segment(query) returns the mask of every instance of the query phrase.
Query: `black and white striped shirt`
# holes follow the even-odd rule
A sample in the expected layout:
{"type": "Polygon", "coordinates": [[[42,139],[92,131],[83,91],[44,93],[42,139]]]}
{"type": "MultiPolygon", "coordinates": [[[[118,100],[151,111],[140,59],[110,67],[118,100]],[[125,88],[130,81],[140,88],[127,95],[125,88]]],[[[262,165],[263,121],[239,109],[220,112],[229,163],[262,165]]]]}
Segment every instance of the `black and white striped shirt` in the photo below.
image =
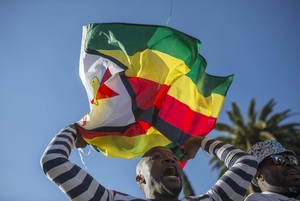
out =
{"type": "MultiPolygon", "coordinates": [[[[45,151],[41,159],[41,165],[47,177],[55,183],[71,200],[78,201],[85,201],[89,200],[94,201],[118,201],[122,200],[127,201],[131,201],[146,200],[108,189],[107,189],[100,184],[91,176],[85,171],[75,164],[68,160],[71,150],[74,148],[77,137],[76,130],[70,127],[66,127],[52,139],[45,151]]],[[[222,201],[241,201],[246,193],[248,187],[256,171],[257,166],[257,162],[254,157],[240,150],[229,144],[212,139],[206,138],[202,141],[201,148],[209,155],[214,155],[221,159],[229,169],[208,192],[202,195],[183,198],[182,201],[222,201]]]]}

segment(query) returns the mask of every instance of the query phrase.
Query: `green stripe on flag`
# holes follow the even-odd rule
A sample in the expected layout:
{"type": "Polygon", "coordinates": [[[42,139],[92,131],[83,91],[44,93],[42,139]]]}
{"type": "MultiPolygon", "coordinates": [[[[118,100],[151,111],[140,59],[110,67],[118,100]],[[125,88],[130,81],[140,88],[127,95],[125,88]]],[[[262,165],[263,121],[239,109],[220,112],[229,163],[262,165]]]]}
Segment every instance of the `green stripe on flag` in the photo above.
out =
{"type": "Polygon", "coordinates": [[[191,68],[197,57],[200,44],[199,40],[181,32],[171,28],[162,26],[140,25],[117,23],[103,23],[101,24],[89,24],[87,27],[87,32],[85,49],[100,50],[121,50],[129,56],[131,56],[138,52],[148,49],[156,50],[162,52],[179,59],[185,62],[188,67],[191,68]]]}
{"type": "Polygon", "coordinates": [[[205,59],[200,55],[198,55],[197,60],[196,60],[194,65],[191,69],[186,75],[187,76],[194,82],[197,87],[199,93],[203,95],[205,97],[209,97],[212,93],[219,94],[225,96],[233,80],[233,75],[225,76],[224,77],[220,76],[215,76],[207,74],[205,71],[207,63],[205,59]]]}

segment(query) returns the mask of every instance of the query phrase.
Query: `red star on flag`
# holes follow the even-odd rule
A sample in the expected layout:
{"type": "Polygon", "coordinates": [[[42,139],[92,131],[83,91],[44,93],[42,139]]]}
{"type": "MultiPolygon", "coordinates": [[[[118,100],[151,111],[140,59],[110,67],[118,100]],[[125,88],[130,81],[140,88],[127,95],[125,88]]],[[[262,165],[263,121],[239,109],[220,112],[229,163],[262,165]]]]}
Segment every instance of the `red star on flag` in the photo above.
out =
{"type": "Polygon", "coordinates": [[[96,94],[95,95],[94,99],[90,102],[93,104],[97,104],[95,102],[100,99],[110,98],[115,96],[119,95],[119,94],[107,86],[105,83],[112,75],[109,69],[110,68],[107,68],[104,74],[99,87],[96,94]]]}

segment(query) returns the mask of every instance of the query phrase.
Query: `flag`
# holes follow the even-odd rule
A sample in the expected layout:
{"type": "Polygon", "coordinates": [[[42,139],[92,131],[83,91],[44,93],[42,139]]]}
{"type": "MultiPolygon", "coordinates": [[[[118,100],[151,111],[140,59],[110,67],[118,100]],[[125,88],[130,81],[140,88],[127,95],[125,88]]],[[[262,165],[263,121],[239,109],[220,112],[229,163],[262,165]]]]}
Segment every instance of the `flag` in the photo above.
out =
{"type": "Polygon", "coordinates": [[[222,77],[210,75],[205,72],[206,60],[199,54],[200,40],[172,28],[163,26],[117,23],[94,23],[83,27],[79,73],[87,94],[91,111],[78,122],[77,129],[84,139],[96,149],[107,156],[114,157],[131,158],[143,155],[149,149],[155,146],[166,146],[172,143],[181,147],[189,137],[201,135],[205,136],[213,129],[223,104],[226,93],[233,79],[233,75],[222,77]]]}

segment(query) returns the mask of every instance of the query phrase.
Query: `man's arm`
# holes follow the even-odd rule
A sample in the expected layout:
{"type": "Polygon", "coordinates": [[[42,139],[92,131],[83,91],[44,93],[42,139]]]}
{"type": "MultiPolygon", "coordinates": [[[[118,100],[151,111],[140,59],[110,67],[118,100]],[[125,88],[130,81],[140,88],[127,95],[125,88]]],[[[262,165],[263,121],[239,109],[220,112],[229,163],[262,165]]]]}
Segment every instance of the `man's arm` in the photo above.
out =
{"type": "Polygon", "coordinates": [[[231,201],[229,200],[238,201],[243,200],[251,181],[255,174],[257,169],[257,163],[256,158],[252,156],[237,148],[232,145],[213,139],[206,138],[202,140],[201,146],[205,153],[209,155],[213,155],[218,157],[229,169],[225,173],[217,182],[207,193],[215,200],[222,200],[231,201]]]}
{"type": "Polygon", "coordinates": [[[112,191],[106,189],[101,185],[91,176],[77,165],[68,160],[70,154],[76,143],[76,147],[82,147],[86,146],[80,137],[82,136],[77,135],[75,128],[72,125],[67,127],[60,131],[60,133],[55,136],[49,144],[44,153],[42,157],[40,162],[46,176],[58,186],[71,200],[81,201],[92,200],[103,200],[107,201],[116,199],[121,197],[125,200],[131,200],[134,199],[130,196],[112,191]]]}
{"type": "Polygon", "coordinates": [[[241,201],[244,197],[250,184],[252,179],[256,172],[257,167],[257,163],[256,159],[252,156],[238,149],[231,145],[214,139],[206,138],[200,136],[189,139],[183,146],[184,154],[183,161],[194,158],[200,147],[202,148],[204,152],[208,155],[212,155],[217,156],[220,160],[224,162],[229,169],[205,195],[199,196],[195,196],[200,200],[205,200],[209,199],[207,196],[216,201],[241,201]]]}

